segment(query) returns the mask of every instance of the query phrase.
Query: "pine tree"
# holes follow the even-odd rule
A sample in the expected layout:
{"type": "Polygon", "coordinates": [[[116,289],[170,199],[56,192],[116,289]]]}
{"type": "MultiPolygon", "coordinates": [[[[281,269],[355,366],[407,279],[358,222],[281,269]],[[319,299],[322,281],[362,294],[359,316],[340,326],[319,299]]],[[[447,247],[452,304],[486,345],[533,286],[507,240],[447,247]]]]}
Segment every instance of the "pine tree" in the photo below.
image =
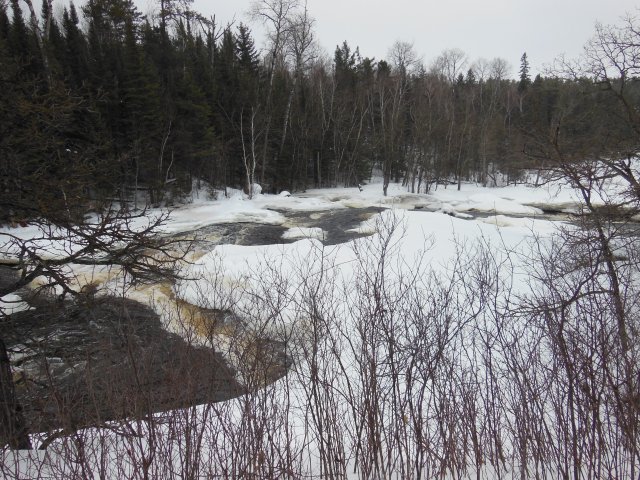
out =
{"type": "MultiPolygon", "coordinates": [[[[12,191],[16,188],[13,184],[13,164],[10,159],[14,149],[10,146],[15,127],[14,117],[16,102],[22,97],[17,90],[19,84],[18,77],[18,63],[15,58],[10,55],[8,45],[8,39],[0,37],[0,63],[2,67],[0,70],[0,192],[7,192],[12,191]]],[[[4,204],[0,216],[0,221],[5,220],[2,216],[10,214],[10,207],[4,204]]],[[[2,10],[0,6],[0,19],[2,10]]]]}

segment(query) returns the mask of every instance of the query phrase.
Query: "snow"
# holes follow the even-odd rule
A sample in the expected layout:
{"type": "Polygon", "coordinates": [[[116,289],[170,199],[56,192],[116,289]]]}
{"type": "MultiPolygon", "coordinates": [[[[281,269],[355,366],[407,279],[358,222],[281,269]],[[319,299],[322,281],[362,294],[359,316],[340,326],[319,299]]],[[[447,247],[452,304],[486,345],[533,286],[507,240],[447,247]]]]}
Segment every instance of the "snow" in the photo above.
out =
{"type": "MultiPolygon", "coordinates": [[[[337,209],[379,207],[385,210],[352,230],[358,234],[375,235],[387,224],[401,225],[402,236],[396,239],[402,256],[408,259],[425,251],[434,265],[444,265],[456,257],[459,244],[481,239],[513,248],[535,235],[550,235],[558,223],[536,218],[542,211],[533,205],[542,205],[565,209],[577,202],[577,194],[565,185],[553,184],[535,188],[524,185],[495,188],[486,188],[473,184],[463,184],[461,191],[454,188],[439,188],[428,194],[412,194],[399,184],[389,184],[388,196],[384,196],[380,182],[359,187],[316,189],[293,195],[285,191],[277,195],[257,194],[250,198],[240,190],[215,191],[212,199],[210,195],[194,195],[191,203],[172,210],[162,232],[169,234],[188,232],[213,224],[244,222],[291,226],[281,237],[287,240],[300,240],[287,245],[248,246],[220,245],[209,251],[202,251],[193,257],[193,263],[183,267],[183,275],[191,280],[177,283],[172,294],[158,287],[144,287],[128,292],[132,297],[150,304],[160,313],[167,328],[177,331],[177,326],[170,318],[177,315],[171,295],[199,307],[226,308],[215,303],[234,292],[233,298],[246,298],[259,274],[270,275],[277,267],[279,276],[290,279],[290,283],[306,274],[314,256],[339,264],[339,274],[347,277],[353,274],[348,267],[356,261],[352,244],[337,246],[329,252],[320,242],[325,234],[322,229],[288,225],[284,212],[323,212],[337,209]],[[481,212],[488,215],[473,217],[472,212],[481,212]],[[212,289],[213,284],[217,293],[202,295],[212,289]]],[[[92,283],[104,292],[123,293],[118,270],[69,264],[68,268],[74,279],[72,288],[79,290],[87,283],[92,283]]],[[[74,250],[73,241],[63,239],[49,240],[40,228],[29,226],[0,229],[0,241],[9,238],[31,239],[50,257],[60,256],[74,250]]],[[[21,302],[11,303],[8,296],[1,303],[3,311],[12,312],[29,307],[21,302]]],[[[151,210],[148,215],[153,219],[162,214],[162,210],[151,210]]],[[[3,249],[3,257],[11,259],[13,250],[3,249]]],[[[34,285],[43,284],[47,279],[37,279],[34,285]]],[[[137,220],[141,227],[146,226],[143,218],[137,220]]],[[[252,308],[246,303],[235,308],[252,308]]]]}
{"type": "MultiPolygon", "coordinates": [[[[360,234],[372,235],[370,245],[354,241],[328,248],[321,243],[325,233],[319,228],[292,226],[281,235],[284,240],[299,240],[289,244],[256,246],[220,245],[203,252],[182,268],[183,280],[176,283],[170,292],[157,288],[137,289],[131,296],[152,306],[162,318],[164,327],[181,334],[183,313],[175,300],[204,309],[233,309],[240,317],[250,319],[248,327],[263,332],[276,328],[288,329],[304,320],[299,308],[304,302],[305,282],[321,272],[340,278],[347,285],[353,282],[362,248],[370,248],[393,226],[391,263],[411,266],[418,258],[436,272],[446,275],[461,250],[479,240],[503,250],[513,252],[525,249],[533,236],[552,235],[557,222],[535,218],[543,212],[527,203],[551,204],[571,202],[573,197],[562,189],[531,188],[523,185],[491,189],[465,184],[462,190],[440,189],[428,195],[407,193],[401,185],[391,184],[385,197],[380,184],[369,184],[361,188],[317,189],[294,195],[256,195],[250,199],[240,191],[230,191],[214,200],[201,200],[174,210],[164,230],[168,233],[188,232],[210,224],[233,222],[252,222],[276,225],[288,225],[283,211],[320,213],[336,209],[378,207],[384,210],[352,230],[360,234]],[[272,318],[263,318],[260,313],[270,311],[273,294],[280,301],[277,328],[272,318]],[[492,213],[475,218],[468,212],[492,213]]],[[[226,329],[209,336],[209,340],[219,351],[226,352],[230,363],[239,368],[239,356],[232,351],[233,340],[226,329]]],[[[399,268],[389,271],[390,276],[402,274],[399,268]]],[[[110,291],[117,291],[118,283],[111,281],[110,291]]]]}
{"type": "Polygon", "coordinates": [[[560,211],[574,212],[579,206],[579,197],[574,190],[558,183],[537,187],[523,185],[489,188],[477,184],[463,183],[461,190],[440,187],[427,194],[411,194],[400,184],[389,184],[388,196],[384,196],[380,182],[362,186],[362,191],[357,187],[310,189],[302,193],[292,194],[286,190],[277,195],[257,194],[250,198],[240,190],[217,191],[217,199],[207,199],[202,196],[193,199],[193,203],[172,210],[170,217],[162,229],[166,233],[176,233],[192,231],[208,225],[224,223],[250,222],[274,225],[282,225],[286,220],[281,211],[325,211],[337,209],[375,207],[406,210],[418,209],[445,213],[458,218],[471,218],[468,212],[479,212],[508,215],[533,216],[542,214],[542,208],[550,208],[560,211]]]}
{"type": "Polygon", "coordinates": [[[0,315],[11,315],[11,314],[31,309],[31,307],[25,302],[22,299],[19,295],[15,294],[9,294],[0,298],[0,315]]]}
{"type": "Polygon", "coordinates": [[[76,251],[79,247],[69,237],[67,232],[63,230],[55,228],[49,230],[35,225],[28,225],[17,227],[0,227],[0,258],[10,261],[13,258],[20,252],[20,242],[27,242],[34,247],[38,249],[42,258],[47,259],[53,259],[66,256],[76,251]]]}
{"type": "Polygon", "coordinates": [[[285,218],[281,213],[265,209],[259,200],[260,196],[254,197],[254,200],[250,200],[240,192],[235,192],[228,198],[200,202],[194,205],[188,205],[172,210],[169,220],[162,229],[164,233],[176,233],[190,231],[212,224],[244,222],[251,222],[278,225],[284,223],[285,218]]]}
{"type": "MultiPolygon", "coordinates": [[[[330,247],[322,245],[323,229],[293,226],[283,233],[283,239],[296,240],[292,243],[260,246],[220,245],[201,252],[181,268],[182,279],[172,286],[152,286],[130,291],[129,295],[152,306],[161,317],[166,328],[184,335],[179,322],[185,305],[206,309],[232,310],[247,321],[249,332],[286,332],[288,337],[296,328],[304,335],[308,314],[304,307],[310,289],[322,287],[319,279],[332,278],[345,295],[327,300],[343,320],[344,334],[353,333],[353,305],[347,303],[356,294],[349,290],[370,259],[374,259],[382,244],[389,248],[384,278],[391,285],[400,284],[401,274],[415,267],[431,272],[445,283],[462,251],[468,252],[479,243],[491,247],[497,255],[526,252],[533,237],[544,239],[551,236],[560,222],[539,218],[544,207],[567,211],[578,207],[577,193],[565,185],[556,184],[535,188],[524,185],[488,188],[464,183],[461,190],[439,188],[428,194],[410,194],[399,184],[390,184],[387,197],[382,194],[382,185],[374,183],[357,188],[315,189],[300,194],[256,195],[251,198],[238,190],[227,190],[227,196],[219,194],[217,199],[195,198],[193,203],[174,209],[162,232],[169,234],[192,231],[217,223],[252,222],[273,225],[289,225],[283,211],[306,212],[322,212],[336,209],[378,207],[384,210],[353,230],[371,236],[330,247]]],[[[275,392],[288,387],[291,417],[286,421],[304,437],[305,419],[295,415],[305,411],[306,392],[293,374],[270,386],[275,392]]],[[[233,347],[239,341],[227,330],[221,329],[200,340],[227,355],[228,360],[238,371],[239,381],[247,381],[241,370],[240,355],[233,347]]],[[[78,281],[78,289],[83,282],[101,283],[105,290],[115,292],[122,287],[115,272],[96,271],[70,265],[78,281]]],[[[515,275],[512,285],[515,291],[526,289],[527,283],[520,264],[513,264],[515,275]]],[[[231,420],[241,418],[241,399],[234,399],[217,408],[228,408],[231,420]]],[[[25,238],[38,233],[25,228],[11,230],[12,234],[25,238]]],[[[5,304],[20,297],[1,298],[0,309],[5,304]]],[[[229,425],[241,424],[230,420],[229,425]]]]}
{"type": "Polygon", "coordinates": [[[482,193],[468,196],[466,200],[454,205],[454,209],[458,211],[500,212],[505,214],[524,215],[535,215],[544,213],[540,209],[533,207],[527,206],[510,199],[490,193],[482,193]]]}
{"type": "MultiPolygon", "coordinates": [[[[319,264],[330,265],[336,275],[347,280],[355,275],[352,266],[358,263],[357,252],[352,242],[327,249],[318,239],[323,232],[319,229],[294,228],[284,233],[289,239],[297,235],[305,239],[289,244],[258,246],[221,245],[184,268],[181,273],[187,280],[178,282],[174,289],[177,297],[191,304],[204,308],[224,309],[233,297],[234,310],[245,312],[255,312],[256,289],[261,288],[260,280],[268,277],[283,281],[284,295],[288,298],[297,298],[299,286],[307,276],[313,276],[320,268],[319,264]]],[[[480,238],[511,251],[517,250],[535,231],[538,235],[553,233],[553,222],[530,219],[513,219],[503,216],[473,221],[452,217],[441,213],[387,209],[355,229],[360,233],[380,235],[391,226],[395,228],[390,243],[395,245],[390,261],[406,261],[410,263],[412,258],[422,257],[433,269],[446,271],[448,263],[454,260],[460,246],[471,243],[480,238]]],[[[297,321],[295,310],[285,307],[280,312],[288,324],[297,321]]],[[[373,243],[380,241],[374,238],[373,243]]]]}
{"type": "MultiPolygon", "coordinates": [[[[307,261],[315,252],[323,249],[322,245],[317,239],[305,239],[289,244],[258,246],[221,245],[191,264],[184,266],[180,275],[189,280],[179,281],[174,288],[177,297],[191,304],[206,308],[224,308],[225,304],[218,304],[217,301],[227,302],[228,296],[233,296],[236,291],[239,295],[235,302],[235,309],[250,311],[253,305],[251,295],[240,295],[243,293],[250,292],[257,273],[277,275],[279,278],[292,279],[299,273],[299,265],[307,265],[303,273],[312,273],[307,261]],[[208,288],[213,284],[221,285],[225,292],[218,297],[208,288]],[[203,290],[211,292],[207,295],[202,295],[203,290]]],[[[288,283],[294,288],[293,282],[288,283]]]]}
{"type": "Polygon", "coordinates": [[[557,226],[557,222],[532,218],[528,218],[510,217],[506,215],[493,215],[495,216],[483,217],[478,218],[478,221],[484,223],[498,227],[507,227],[521,229],[524,234],[542,234],[540,233],[549,234],[554,232],[557,226]]]}
{"type": "MultiPolygon", "coordinates": [[[[249,222],[282,226],[287,220],[282,211],[303,212],[323,212],[337,209],[379,207],[393,213],[396,222],[407,226],[401,243],[405,255],[416,254],[416,245],[423,245],[426,237],[436,239],[433,248],[438,259],[445,261],[456,255],[454,238],[467,240],[487,236],[501,243],[507,235],[520,240],[531,237],[533,233],[547,235],[553,232],[556,223],[535,218],[543,212],[536,205],[559,210],[575,209],[578,201],[577,193],[566,185],[553,182],[540,188],[521,185],[496,188],[487,188],[474,184],[462,184],[462,188],[437,188],[429,194],[411,194],[401,184],[389,184],[388,195],[384,197],[381,182],[357,187],[313,189],[297,194],[284,191],[277,195],[257,194],[250,198],[240,190],[215,191],[206,185],[192,196],[192,202],[172,210],[161,231],[166,234],[190,232],[209,225],[225,223],[249,222]],[[473,211],[494,215],[473,217],[473,211]],[[213,199],[203,191],[214,192],[213,199]]],[[[310,255],[310,249],[320,249],[325,233],[319,228],[292,226],[281,237],[287,240],[302,240],[291,245],[246,247],[223,245],[210,252],[203,252],[201,257],[187,272],[189,278],[202,278],[214,269],[212,262],[225,272],[223,276],[229,285],[237,285],[239,278],[251,276],[251,269],[261,262],[295,258],[304,259],[310,255]]],[[[52,241],[41,227],[28,225],[16,228],[6,227],[0,228],[0,242],[8,242],[13,238],[30,241],[39,247],[45,258],[58,258],[76,250],[79,246],[59,232],[52,241]]],[[[74,278],[73,288],[79,290],[84,284],[93,283],[113,292],[122,287],[115,279],[119,271],[70,264],[69,268],[74,278]]],[[[359,234],[372,235],[377,233],[380,225],[390,221],[389,214],[382,213],[351,230],[359,234]]],[[[179,286],[178,292],[194,302],[201,288],[196,280],[191,286],[179,286]]],[[[6,296],[2,304],[3,311],[10,312],[28,308],[23,302],[14,303],[6,296]]],[[[163,211],[158,209],[148,211],[148,219],[136,219],[137,226],[143,228],[163,211]]],[[[149,289],[144,293],[132,292],[139,299],[149,296],[165,298],[156,291],[149,289]]],[[[1,253],[4,259],[12,259],[15,247],[6,244],[1,253]]],[[[341,259],[346,264],[353,261],[352,257],[341,259]]],[[[36,284],[42,284],[47,279],[37,279],[36,284]]]]}
{"type": "Polygon", "coordinates": [[[262,190],[263,190],[261,185],[256,183],[253,183],[251,189],[253,195],[258,195],[262,194],[262,190]]]}
{"type": "Polygon", "coordinates": [[[311,228],[305,227],[293,227],[286,231],[282,236],[283,239],[314,238],[322,241],[325,237],[325,232],[321,228],[315,227],[311,228]]]}
{"type": "Polygon", "coordinates": [[[542,213],[541,207],[555,207],[559,210],[570,210],[578,204],[578,198],[573,191],[556,184],[544,187],[530,187],[523,185],[494,188],[486,188],[473,184],[463,184],[460,191],[454,188],[440,188],[428,194],[410,194],[399,184],[390,184],[386,198],[380,184],[374,183],[362,187],[362,191],[355,187],[324,189],[311,189],[303,193],[291,195],[287,190],[277,195],[259,194],[250,199],[240,190],[228,189],[226,198],[220,191],[216,200],[207,200],[200,198],[192,204],[173,209],[170,218],[162,230],[166,233],[175,233],[191,231],[209,225],[223,223],[250,222],[277,225],[285,223],[285,216],[279,211],[325,211],[335,209],[376,207],[407,210],[416,209],[439,211],[461,218],[468,218],[468,212],[481,212],[510,215],[538,215],[542,213]]]}

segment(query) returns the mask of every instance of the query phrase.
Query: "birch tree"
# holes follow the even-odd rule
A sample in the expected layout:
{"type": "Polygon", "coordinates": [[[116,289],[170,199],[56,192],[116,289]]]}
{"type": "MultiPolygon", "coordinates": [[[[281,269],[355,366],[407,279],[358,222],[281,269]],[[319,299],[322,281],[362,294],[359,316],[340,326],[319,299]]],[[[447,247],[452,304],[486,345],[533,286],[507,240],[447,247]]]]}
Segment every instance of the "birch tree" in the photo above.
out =
{"type": "Polygon", "coordinates": [[[267,67],[267,87],[265,105],[265,116],[264,135],[261,159],[261,182],[264,184],[269,153],[269,145],[273,115],[273,92],[276,61],[283,54],[283,50],[291,32],[292,18],[298,10],[300,6],[299,0],[258,0],[251,5],[250,16],[267,27],[269,38],[268,52],[266,57],[267,67]]]}

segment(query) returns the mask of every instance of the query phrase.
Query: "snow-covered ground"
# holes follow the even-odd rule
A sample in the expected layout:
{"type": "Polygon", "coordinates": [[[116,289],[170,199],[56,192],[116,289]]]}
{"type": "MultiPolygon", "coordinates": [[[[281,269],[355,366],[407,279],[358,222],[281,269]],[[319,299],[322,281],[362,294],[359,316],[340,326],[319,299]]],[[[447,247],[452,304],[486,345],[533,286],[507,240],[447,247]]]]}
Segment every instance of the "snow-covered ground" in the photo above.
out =
{"type": "Polygon", "coordinates": [[[465,214],[472,212],[525,216],[533,216],[542,214],[541,207],[564,211],[575,211],[579,204],[577,193],[568,187],[555,183],[539,187],[528,186],[523,184],[496,188],[486,188],[476,184],[463,184],[459,192],[454,185],[447,188],[440,186],[429,194],[410,194],[401,184],[390,184],[387,197],[383,195],[381,182],[373,182],[362,187],[362,192],[357,187],[347,188],[313,189],[289,196],[260,194],[251,199],[238,190],[229,190],[226,198],[220,192],[218,200],[208,200],[202,195],[192,203],[175,209],[165,227],[165,232],[172,233],[194,230],[200,227],[216,223],[253,222],[272,224],[281,224],[285,222],[284,216],[275,210],[308,211],[319,211],[346,208],[378,207],[401,210],[421,209],[468,218],[465,214]]]}
{"type": "MultiPolygon", "coordinates": [[[[577,209],[578,197],[572,189],[557,183],[536,188],[524,184],[491,189],[474,184],[463,184],[460,191],[454,186],[436,188],[429,194],[410,194],[401,184],[391,184],[385,197],[379,181],[361,187],[321,189],[314,189],[294,195],[274,195],[258,194],[250,199],[240,191],[231,189],[217,194],[217,199],[208,199],[203,190],[188,204],[173,209],[162,231],[166,234],[188,233],[212,224],[243,222],[282,225],[288,221],[281,211],[318,212],[350,208],[382,207],[386,210],[354,229],[357,233],[375,235],[379,225],[389,223],[391,218],[401,227],[398,232],[399,251],[408,259],[421,254],[428,255],[432,266],[445,265],[454,257],[460,244],[482,238],[512,249],[535,234],[544,236],[552,233],[557,222],[536,218],[543,212],[539,207],[570,211],[577,209]],[[482,213],[475,219],[469,212],[482,213]]],[[[347,244],[325,251],[319,241],[325,237],[322,229],[292,226],[282,235],[285,240],[299,239],[292,244],[257,246],[218,246],[209,252],[200,252],[197,260],[182,269],[187,280],[178,284],[174,292],[179,298],[195,305],[206,303],[203,307],[216,308],[211,295],[204,297],[201,292],[209,290],[212,274],[230,289],[235,289],[253,275],[260,264],[278,265],[281,275],[292,277],[292,272],[313,255],[312,250],[321,251],[340,267],[341,275],[349,275],[349,266],[354,260],[353,249],[347,244]]],[[[118,282],[118,272],[104,267],[79,266],[72,266],[76,289],[87,283],[92,283],[112,293],[123,286],[118,282]]],[[[33,238],[52,257],[73,251],[73,242],[60,240],[48,241],[43,230],[27,226],[0,229],[0,234],[11,235],[24,239],[33,238]]],[[[147,288],[131,293],[134,298],[148,301],[166,318],[168,301],[166,289],[147,288]]],[[[8,313],[28,308],[15,294],[0,299],[0,308],[8,313]]],[[[165,318],[167,327],[173,329],[171,322],[165,318]]],[[[150,211],[152,218],[162,212],[150,211]]],[[[1,252],[6,256],[12,252],[1,252]]]]}
{"type": "MultiPolygon", "coordinates": [[[[554,184],[536,188],[524,185],[495,188],[485,188],[472,184],[463,184],[461,190],[440,187],[429,194],[410,194],[400,184],[389,185],[389,195],[384,197],[381,183],[372,183],[362,188],[316,189],[293,195],[257,195],[251,199],[235,190],[227,197],[220,196],[215,201],[201,198],[173,210],[163,230],[167,234],[190,232],[215,223],[252,222],[290,227],[282,238],[297,240],[292,243],[256,246],[218,245],[195,256],[192,262],[182,266],[183,279],[169,290],[160,287],[134,291],[132,296],[153,306],[163,318],[166,327],[180,333],[181,305],[188,304],[197,308],[232,310],[263,334],[272,331],[294,338],[294,326],[304,332],[308,321],[306,297],[310,291],[322,291],[323,285],[317,278],[333,278],[333,287],[341,286],[345,294],[329,301],[329,307],[343,314],[345,338],[356,331],[349,323],[355,318],[357,305],[339,304],[359,297],[350,288],[362,274],[367,255],[378,259],[381,248],[388,248],[385,278],[392,287],[402,289],[403,275],[413,268],[424,268],[426,278],[431,273],[445,282],[462,251],[469,252],[480,243],[496,252],[496,258],[528,250],[532,240],[550,237],[561,222],[541,218],[542,208],[571,212],[579,208],[578,195],[566,186],[554,184]],[[384,211],[359,225],[355,230],[372,235],[368,240],[355,240],[329,247],[323,245],[323,230],[288,225],[283,211],[312,212],[380,206],[384,211]]],[[[308,428],[303,417],[308,396],[302,385],[303,373],[298,377],[285,377],[274,386],[275,392],[286,387],[290,427],[301,442],[307,442],[308,428]]],[[[228,330],[221,329],[206,339],[219,349],[225,350],[231,363],[240,362],[228,330]]],[[[117,275],[101,271],[89,272],[83,267],[76,270],[111,291],[118,289],[117,275]]],[[[526,277],[518,275],[524,267],[518,264],[516,254],[513,269],[512,287],[517,291],[527,288],[526,277]]],[[[228,402],[231,424],[241,417],[242,399],[228,402]]],[[[318,438],[310,438],[309,470],[316,469],[318,438]]],[[[345,366],[356,361],[344,351],[345,366]]],[[[337,411],[350,415],[346,408],[337,405],[337,411]]],[[[27,235],[27,230],[14,230],[12,234],[27,235]]],[[[14,296],[0,301],[21,300],[14,296]]],[[[352,374],[347,366],[344,374],[352,374]]]]}
{"type": "MultiPolygon", "coordinates": [[[[373,183],[363,187],[363,192],[356,188],[315,189],[291,196],[269,195],[257,195],[252,200],[236,191],[230,197],[212,201],[200,200],[192,205],[186,205],[173,211],[165,229],[173,233],[193,230],[207,224],[250,221],[272,224],[285,223],[286,217],[273,210],[284,211],[311,212],[335,209],[381,207],[387,210],[365,222],[355,230],[361,233],[376,234],[377,225],[392,217],[403,226],[401,242],[403,255],[412,256],[424,248],[426,238],[434,244],[427,250],[444,264],[456,251],[456,242],[469,241],[477,237],[486,237],[513,247],[534,234],[546,235],[552,232],[558,222],[540,218],[543,210],[533,205],[540,205],[561,210],[570,205],[577,208],[577,198],[573,191],[557,185],[537,188],[522,185],[499,188],[486,188],[473,184],[463,184],[461,191],[451,187],[446,189],[441,187],[430,194],[409,194],[401,184],[390,184],[388,197],[383,195],[381,183],[373,183]],[[483,213],[475,218],[468,212],[483,213]]],[[[198,260],[195,265],[187,267],[189,279],[207,270],[206,263],[223,261],[222,271],[230,276],[247,277],[261,258],[277,257],[283,259],[308,257],[309,248],[322,248],[321,244],[307,241],[324,238],[322,230],[293,226],[282,237],[286,239],[302,239],[294,244],[258,246],[220,246],[198,260]]],[[[341,253],[339,263],[349,263],[348,254],[341,253]]],[[[333,252],[349,250],[349,245],[345,244],[333,252]]]]}
{"type": "MultiPolygon", "coordinates": [[[[240,191],[231,191],[229,196],[212,200],[200,199],[174,210],[164,228],[166,233],[190,232],[217,223],[250,222],[284,225],[288,220],[281,212],[287,211],[316,213],[338,209],[380,207],[384,210],[354,229],[357,233],[372,235],[371,244],[377,243],[391,224],[396,226],[391,241],[395,246],[389,258],[392,263],[405,263],[408,270],[418,257],[433,270],[445,274],[461,249],[474,244],[480,239],[500,250],[512,252],[525,248],[529,239],[551,235],[559,222],[536,217],[543,212],[530,204],[565,207],[575,202],[572,192],[558,188],[535,188],[523,186],[489,189],[466,183],[461,190],[440,188],[431,194],[410,194],[399,184],[390,185],[388,197],[383,195],[381,183],[373,183],[362,188],[318,189],[292,195],[257,195],[250,199],[240,191]],[[469,212],[481,212],[476,219],[469,212]]],[[[301,287],[308,279],[327,269],[346,284],[352,283],[360,252],[355,241],[329,247],[323,246],[324,233],[321,229],[292,226],[283,234],[283,239],[296,240],[292,243],[253,246],[219,245],[199,253],[193,262],[182,267],[183,280],[174,285],[169,294],[166,288],[149,287],[129,293],[133,298],[150,304],[160,315],[167,329],[184,334],[184,305],[205,309],[231,309],[241,317],[255,323],[255,329],[265,335],[301,322],[299,307],[304,301],[305,290],[301,287]],[[265,277],[279,284],[268,288],[279,290],[279,308],[277,323],[255,314],[272,308],[264,297],[265,277]]],[[[221,328],[207,337],[216,348],[226,353],[229,361],[240,371],[238,354],[232,351],[233,339],[228,328],[221,328]]],[[[105,278],[106,291],[117,291],[120,285],[114,277],[105,278]]],[[[402,271],[390,269],[387,273],[390,281],[402,271]]]]}

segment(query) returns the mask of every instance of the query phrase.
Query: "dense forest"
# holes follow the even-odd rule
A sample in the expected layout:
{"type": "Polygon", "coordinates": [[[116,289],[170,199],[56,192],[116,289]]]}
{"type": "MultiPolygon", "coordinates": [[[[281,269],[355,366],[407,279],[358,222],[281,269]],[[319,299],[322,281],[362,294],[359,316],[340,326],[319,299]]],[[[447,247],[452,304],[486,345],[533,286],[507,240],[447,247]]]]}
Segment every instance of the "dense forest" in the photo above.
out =
{"type": "Polygon", "coordinates": [[[255,182],[265,191],[300,190],[315,186],[355,185],[368,181],[374,168],[383,173],[385,193],[389,181],[403,181],[411,191],[427,191],[439,182],[476,181],[492,185],[498,172],[516,180],[522,168],[544,167],[561,145],[564,157],[631,153],[623,139],[630,136],[618,102],[596,79],[555,75],[531,77],[526,52],[520,60],[519,79],[511,79],[506,59],[469,61],[461,50],[447,50],[425,67],[410,43],[395,42],[386,60],[364,57],[358,48],[344,43],[336,47],[332,60],[316,47],[311,14],[295,2],[257,2],[252,17],[264,23],[270,36],[263,55],[259,55],[250,28],[242,23],[222,26],[190,9],[190,1],[159,0],[156,16],[143,16],[131,0],[90,0],[80,8],[71,3],[57,19],[51,1],[45,1],[41,12],[23,11],[18,0],[0,2],[0,174],[3,222],[31,216],[33,207],[40,215],[54,197],[95,201],[103,199],[131,200],[135,191],[145,191],[149,203],[157,205],[191,189],[195,179],[214,186],[242,188],[248,193],[255,182]]]}

